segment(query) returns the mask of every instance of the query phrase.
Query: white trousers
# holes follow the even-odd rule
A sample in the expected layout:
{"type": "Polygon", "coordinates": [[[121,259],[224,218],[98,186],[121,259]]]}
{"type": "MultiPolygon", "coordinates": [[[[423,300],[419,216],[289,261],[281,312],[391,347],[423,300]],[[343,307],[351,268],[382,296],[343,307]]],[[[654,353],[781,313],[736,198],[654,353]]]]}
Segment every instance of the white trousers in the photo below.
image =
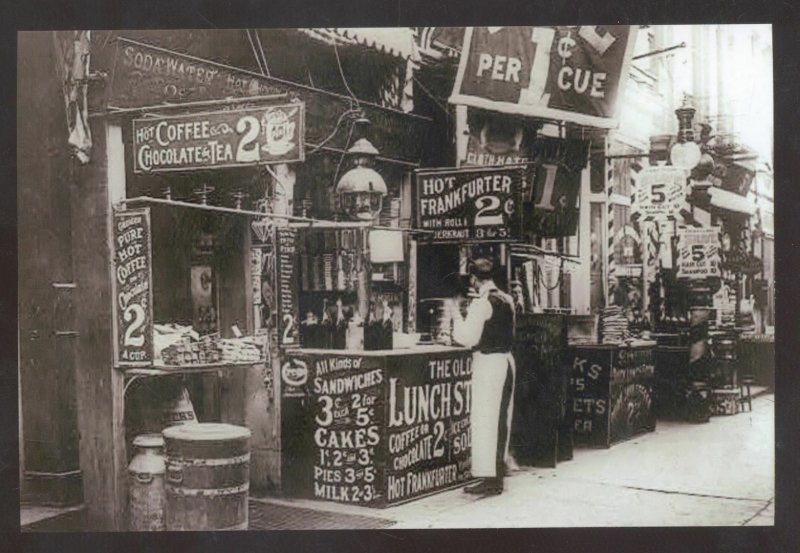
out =
{"type": "Polygon", "coordinates": [[[470,420],[471,430],[472,476],[485,478],[502,476],[503,465],[508,454],[510,432],[512,419],[515,373],[514,357],[509,353],[484,354],[479,352],[473,352],[471,391],[472,396],[470,420]]]}

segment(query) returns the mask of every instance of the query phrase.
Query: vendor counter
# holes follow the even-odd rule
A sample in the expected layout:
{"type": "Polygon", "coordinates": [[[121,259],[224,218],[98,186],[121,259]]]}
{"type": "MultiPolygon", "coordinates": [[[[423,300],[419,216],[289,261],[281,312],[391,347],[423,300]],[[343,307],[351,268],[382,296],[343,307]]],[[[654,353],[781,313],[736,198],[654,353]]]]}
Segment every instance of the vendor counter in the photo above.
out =
{"type": "Polygon", "coordinates": [[[405,349],[361,351],[311,349],[286,350],[281,369],[282,467],[282,484],[285,495],[360,505],[382,507],[403,502],[463,483],[468,479],[471,461],[469,432],[471,355],[468,349],[429,345],[405,349]]]}
{"type": "Polygon", "coordinates": [[[654,357],[655,342],[640,341],[620,344],[583,344],[569,346],[567,359],[572,371],[571,383],[574,438],[576,445],[586,445],[594,447],[607,447],[636,435],[655,430],[656,419],[653,407],[654,377],[655,372],[654,357]]]}

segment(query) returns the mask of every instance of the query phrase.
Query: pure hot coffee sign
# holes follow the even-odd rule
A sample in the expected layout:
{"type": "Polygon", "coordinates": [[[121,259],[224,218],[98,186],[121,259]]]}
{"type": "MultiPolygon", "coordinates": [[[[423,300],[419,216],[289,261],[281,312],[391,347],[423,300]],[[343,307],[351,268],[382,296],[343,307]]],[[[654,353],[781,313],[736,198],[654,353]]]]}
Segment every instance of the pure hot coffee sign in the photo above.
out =
{"type": "Polygon", "coordinates": [[[614,26],[500,27],[473,27],[466,30],[458,72],[450,102],[500,112],[567,121],[582,125],[610,128],[616,126],[616,105],[623,92],[635,41],[636,26],[618,25],[614,26]]]}

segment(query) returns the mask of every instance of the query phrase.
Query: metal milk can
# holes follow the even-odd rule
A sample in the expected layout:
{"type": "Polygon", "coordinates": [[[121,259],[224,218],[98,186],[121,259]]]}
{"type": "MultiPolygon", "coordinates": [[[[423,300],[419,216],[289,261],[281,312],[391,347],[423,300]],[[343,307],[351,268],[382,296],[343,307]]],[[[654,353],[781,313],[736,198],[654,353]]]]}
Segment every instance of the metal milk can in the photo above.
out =
{"type": "Polygon", "coordinates": [[[166,465],[163,451],[164,447],[163,437],[159,434],[146,434],[135,437],[133,444],[136,451],[128,466],[129,496],[128,508],[129,524],[129,531],[159,531],[165,529],[165,514],[166,496],[164,478],[166,465]]]}

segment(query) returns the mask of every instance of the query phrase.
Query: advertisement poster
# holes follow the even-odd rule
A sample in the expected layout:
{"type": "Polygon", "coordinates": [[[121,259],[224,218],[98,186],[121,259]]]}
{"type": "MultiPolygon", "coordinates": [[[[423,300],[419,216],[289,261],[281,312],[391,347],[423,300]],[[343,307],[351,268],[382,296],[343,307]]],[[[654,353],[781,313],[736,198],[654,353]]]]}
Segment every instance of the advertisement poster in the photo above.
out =
{"type": "Polygon", "coordinates": [[[146,209],[118,211],[114,213],[113,228],[113,254],[114,272],[113,285],[115,320],[116,364],[122,366],[147,366],[153,363],[153,326],[151,242],[150,211],[146,209]]]}
{"type": "Polygon", "coordinates": [[[643,220],[654,220],[677,216],[680,210],[684,208],[686,203],[685,199],[687,188],[688,173],[683,169],[671,166],[653,166],[643,168],[634,178],[636,182],[635,195],[633,203],[633,212],[639,213],[643,220]]]}
{"type": "Polygon", "coordinates": [[[490,242],[517,240],[521,237],[521,190],[524,177],[524,167],[494,167],[487,168],[447,169],[417,170],[416,175],[416,218],[418,228],[434,231],[431,239],[437,243],[473,241],[490,242]]]}
{"type": "Polygon", "coordinates": [[[141,173],[195,170],[300,161],[304,160],[304,105],[299,103],[253,108],[140,119],[133,120],[134,172],[141,173]]]}
{"type": "Polygon", "coordinates": [[[637,30],[637,26],[612,25],[604,26],[506,27],[472,27],[466,29],[457,76],[450,102],[500,112],[549,119],[562,120],[582,125],[610,128],[615,127],[618,101],[623,95],[637,30]]]}
{"type": "Polygon", "coordinates": [[[299,346],[299,332],[298,325],[299,317],[298,294],[299,290],[297,274],[296,238],[297,230],[292,228],[276,228],[277,254],[276,273],[277,285],[279,345],[284,346],[299,346]]]}
{"type": "Polygon", "coordinates": [[[678,252],[678,278],[700,279],[720,276],[720,230],[717,226],[709,228],[687,228],[679,230],[678,252]]]}

